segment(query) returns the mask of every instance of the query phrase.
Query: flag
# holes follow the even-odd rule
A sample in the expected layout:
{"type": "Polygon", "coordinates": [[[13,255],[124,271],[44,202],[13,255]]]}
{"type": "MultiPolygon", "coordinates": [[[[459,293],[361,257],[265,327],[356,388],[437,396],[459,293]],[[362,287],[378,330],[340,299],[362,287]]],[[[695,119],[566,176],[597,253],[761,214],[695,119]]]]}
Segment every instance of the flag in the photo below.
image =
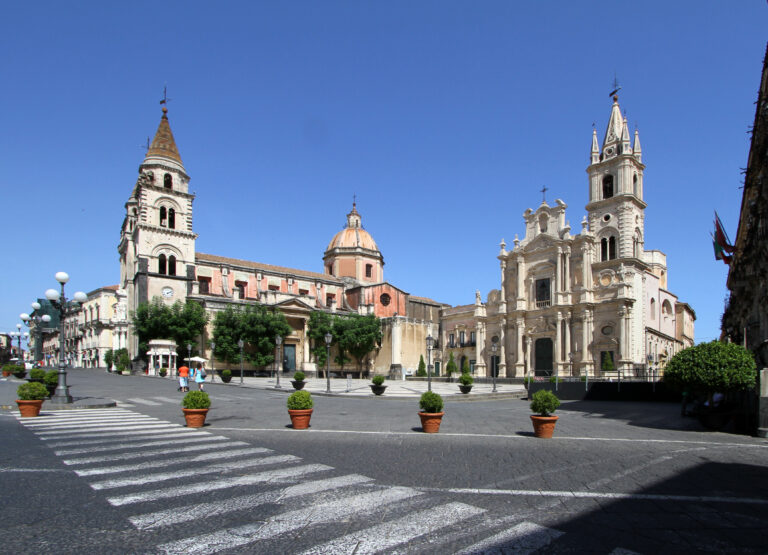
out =
{"type": "Polygon", "coordinates": [[[711,234],[713,244],[714,252],[716,260],[723,260],[724,264],[730,265],[732,259],[732,255],[729,255],[724,252],[724,250],[717,240],[713,234],[711,234]]]}
{"type": "Polygon", "coordinates": [[[715,212],[715,234],[714,239],[718,244],[721,249],[727,253],[733,253],[734,249],[729,239],[722,223],[716,211],[715,212]]]}

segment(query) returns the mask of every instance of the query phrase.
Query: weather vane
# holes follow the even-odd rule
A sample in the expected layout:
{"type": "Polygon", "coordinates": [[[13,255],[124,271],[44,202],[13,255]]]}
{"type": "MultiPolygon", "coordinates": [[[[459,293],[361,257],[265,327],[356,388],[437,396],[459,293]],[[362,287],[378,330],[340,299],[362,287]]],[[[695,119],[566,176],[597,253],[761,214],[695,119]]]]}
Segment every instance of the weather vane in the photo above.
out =
{"type": "Polygon", "coordinates": [[[173,99],[167,98],[167,85],[164,86],[163,94],[163,98],[160,102],[161,105],[167,105],[168,102],[172,100],[173,99]]]}
{"type": "Polygon", "coordinates": [[[613,97],[622,88],[619,84],[615,73],[613,84],[613,90],[609,93],[609,97],[613,97]]]}

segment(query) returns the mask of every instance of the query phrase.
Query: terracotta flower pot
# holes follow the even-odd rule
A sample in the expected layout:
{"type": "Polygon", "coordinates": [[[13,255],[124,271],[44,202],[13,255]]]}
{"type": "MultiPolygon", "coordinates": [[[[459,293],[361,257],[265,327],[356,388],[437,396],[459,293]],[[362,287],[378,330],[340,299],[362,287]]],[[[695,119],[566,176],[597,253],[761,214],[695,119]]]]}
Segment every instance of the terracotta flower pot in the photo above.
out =
{"type": "Polygon", "coordinates": [[[209,409],[190,409],[182,408],[186,422],[187,427],[194,428],[200,428],[204,426],[205,420],[209,409]]]}
{"type": "Polygon", "coordinates": [[[299,390],[303,389],[306,383],[305,381],[290,380],[295,390],[299,390]]]}
{"type": "Polygon", "coordinates": [[[43,400],[16,400],[20,413],[22,417],[36,417],[38,416],[42,406],[43,400]]]}
{"type": "Polygon", "coordinates": [[[438,433],[444,412],[432,413],[418,412],[422,424],[422,428],[425,433],[438,433]]]}
{"type": "Polygon", "coordinates": [[[2,375],[3,377],[7,377],[11,375],[12,372],[10,371],[2,370],[2,375]]]}
{"type": "Polygon", "coordinates": [[[536,415],[530,415],[533,425],[535,437],[544,438],[552,438],[553,433],[558,416],[548,416],[548,417],[536,415]]]}
{"type": "Polygon", "coordinates": [[[289,415],[291,419],[292,423],[292,427],[295,429],[305,429],[309,428],[311,416],[313,412],[313,409],[288,409],[289,415]]]}

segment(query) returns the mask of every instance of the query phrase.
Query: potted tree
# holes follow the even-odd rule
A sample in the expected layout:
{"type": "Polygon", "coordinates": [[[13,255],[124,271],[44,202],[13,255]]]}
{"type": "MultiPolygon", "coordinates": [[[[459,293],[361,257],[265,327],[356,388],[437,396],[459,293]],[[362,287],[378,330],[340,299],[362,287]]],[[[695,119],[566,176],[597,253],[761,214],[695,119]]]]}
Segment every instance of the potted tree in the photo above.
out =
{"type": "Polygon", "coordinates": [[[2,368],[2,376],[4,377],[8,377],[12,374],[14,370],[14,366],[9,364],[8,365],[4,365],[2,368]]]}
{"type": "Polygon", "coordinates": [[[371,389],[374,394],[378,396],[383,394],[387,387],[386,385],[383,385],[385,378],[383,375],[375,375],[372,379],[372,384],[370,384],[371,389]]]}
{"type": "Polygon", "coordinates": [[[424,392],[420,399],[420,405],[421,411],[418,413],[420,417],[424,433],[438,433],[443,415],[443,400],[440,395],[431,391],[424,392]]]}
{"type": "Polygon", "coordinates": [[[30,371],[30,376],[28,379],[29,382],[36,382],[44,384],[45,371],[40,368],[35,368],[30,371]]]}
{"type": "Polygon", "coordinates": [[[536,414],[530,416],[533,424],[534,432],[535,437],[544,438],[551,438],[557,421],[559,417],[550,415],[560,406],[560,401],[551,391],[542,389],[533,394],[530,406],[531,410],[536,414]]]}
{"type": "Polygon", "coordinates": [[[26,375],[26,370],[25,366],[21,365],[17,365],[14,370],[13,375],[18,379],[24,379],[26,375]]]}
{"type": "Polygon", "coordinates": [[[159,372],[158,372],[160,376],[164,378],[167,374],[168,372],[167,368],[160,368],[159,372]]]}
{"type": "Polygon", "coordinates": [[[44,383],[48,390],[49,396],[53,395],[58,385],[58,370],[50,370],[45,373],[44,378],[44,383]]]}
{"type": "Polygon", "coordinates": [[[288,397],[287,402],[287,408],[294,429],[308,429],[311,417],[313,410],[313,401],[311,395],[308,391],[297,390],[288,397]]]}
{"type": "Polygon", "coordinates": [[[295,390],[302,390],[306,384],[305,379],[305,375],[302,371],[298,371],[294,373],[293,379],[291,382],[295,390]]]}
{"type": "Polygon", "coordinates": [[[204,426],[205,420],[211,404],[211,402],[207,392],[203,391],[189,391],[183,399],[182,403],[183,411],[187,426],[191,428],[199,428],[204,426]]]}
{"type": "Polygon", "coordinates": [[[43,384],[36,382],[30,382],[20,385],[17,389],[17,404],[22,417],[38,417],[43,401],[47,397],[48,393],[46,388],[43,384]]]}
{"type": "Polygon", "coordinates": [[[462,394],[467,394],[471,391],[474,380],[470,373],[462,373],[459,379],[459,384],[460,382],[459,388],[462,394]]]}

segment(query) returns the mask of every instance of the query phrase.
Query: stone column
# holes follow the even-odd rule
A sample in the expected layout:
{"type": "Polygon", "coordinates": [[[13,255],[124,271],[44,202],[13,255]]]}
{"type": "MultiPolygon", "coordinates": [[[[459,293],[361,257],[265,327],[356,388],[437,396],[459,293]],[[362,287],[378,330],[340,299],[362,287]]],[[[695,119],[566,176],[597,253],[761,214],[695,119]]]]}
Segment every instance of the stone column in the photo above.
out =
{"type": "Polygon", "coordinates": [[[582,263],[582,278],[583,288],[585,292],[581,300],[583,302],[587,302],[591,301],[592,280],[591,263],[591,244],[584,244],[582,255],[583,262],[582,263]]]}
{"type": "Polygon", "coordinates": [[[531,375],[532,371],[532,361],[533,355],[531,351],[532,340],[529,335],[525,340],[526,346],[526,354],[525,369],[525,373],[526,377],[531,375]]]}
{"type": "Polygon", "coordinates": [[[626,337],[626,327],[625,322],[626,314],[626,310],[623,306],[618,309],[619,319],[618,332],[619,350],[617,360],[614,361],[617,371],[623,367],[625,357],[624,357],[626,337]]]}
{"type": "Polygon", "coordinates": [[[587,375],[592,374],[592,365],[590,345],[591,341],[592,316],[590,309],[585,309],[582,332],[582,355],[581,359],[584,371],[587,375]]]}
{"type": "Polygon", "coordinates": [[[564,343],[566,358],[563,362],[564,368],[568,368],[568,372],[569,374],[571,369],[569,367],[570,364],[571,342],[570,338],[571,334],[571,324],[570,320],[571,314],[566,312],[566,317],[564,318],[565,332],[564,343]]]}
{"type": "Polygon", "coordinates": [[[483,352],[485,344],[486,330],[486,324],[482,321],[477,322],[476,334],[475,359],[476,360],[475,369],[476,376],[481,377],[487,377],[487,368],[483,356],[484,356],[483,352]]]}
{"type": "Polygon", "coordinates": [[[559,310],[556,314],[556,331],[554,345],[554,350],[553,365],[558,374],[561,372],[562,368],[561,350],[562,344],[561,342],[562,338],[562,328],[563,324],[562,319],[562,314],[559,310]]]}
{"type": "Polygon", "coordinates": [[[515,376],[518,377],[524,376],[526,371],[523,348],[524,344],[523,340],[524,320],[519,318],[516,322],[517,355],[515,365],[515,376]]]}
{"type": "Polygon", "coordinates": [[[506,377],[506,351],[505,347],[506,339],[506,317],[502,316],[499,325],[500,332],[499,335],[499,361],[497,371],[499,377],[506,377]]]}
{"type": "Polygon", "coordinates": [[[564,251],[564,278],[565,276],[564,291],[567,292],[571,292],[570,264],[570,255],[571,251],[568,246],[564,251]]]}
{"type": "Polygon", "coordinates": [[[556,262],[555,280],[554,295],[552,295],[554,305],[555,304],[560,304],[559,295],[563,289],[562,278],[562,248],[558,247],[557,251],[556,262]]]}
{"type": "Polygon", "coordinates": [[[401,356],[401,326],[398,316],[393,316],[392,321],[391,362],[390,370],[392,370],[401,373],[402,369],[401,356]]]}
{"type": "Polygon", "coordinates": [[[518,258],[517,281],[517,293],[516,302],[518,310],[525,310],[526,308],[525,303],[527,299],[527,293],[525,290],[525,281],[524,277],[525,271],[525,263],[522,258],[518,258]]]}

